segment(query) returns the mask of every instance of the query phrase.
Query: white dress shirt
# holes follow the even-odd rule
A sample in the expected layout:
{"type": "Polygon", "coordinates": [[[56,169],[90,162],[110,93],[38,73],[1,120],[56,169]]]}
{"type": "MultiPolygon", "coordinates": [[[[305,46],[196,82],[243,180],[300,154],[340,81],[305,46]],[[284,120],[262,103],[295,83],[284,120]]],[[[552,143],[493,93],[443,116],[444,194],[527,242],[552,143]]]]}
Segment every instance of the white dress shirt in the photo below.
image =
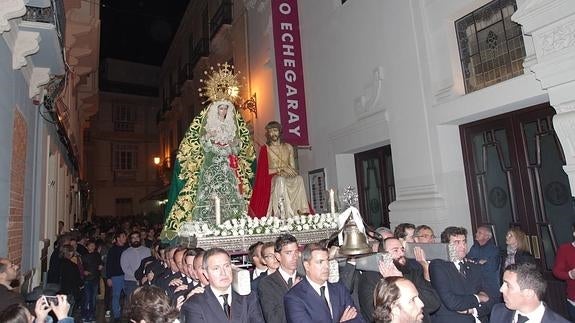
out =
{"type": "Polygon", "coordinates": [[[518,316],[520,314],[527,317],[528,319],[529,320],[525,322],[532,323],[540,323],[544,314],[545,310],[545,307],[541,301],[539,305],[533,312],[529,313],[523,313],[518,310],[515,313],[513,321],[514,323],[517,322],[518,316]]]}

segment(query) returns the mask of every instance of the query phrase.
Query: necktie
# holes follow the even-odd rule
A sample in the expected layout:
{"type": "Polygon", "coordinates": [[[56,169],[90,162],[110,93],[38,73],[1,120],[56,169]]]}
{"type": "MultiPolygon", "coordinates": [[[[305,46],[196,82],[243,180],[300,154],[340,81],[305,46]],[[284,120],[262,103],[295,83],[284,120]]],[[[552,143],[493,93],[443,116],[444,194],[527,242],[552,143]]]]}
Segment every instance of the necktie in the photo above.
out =
{"type": "Polygon", "coordinates": [[[517,323],[524,323],[528,321],[529,319],[528,317],[520,314],[518,314],[517,319],[517,323]]]}
{"type": "Polygon", "coordinates": [[[465,278],[466,276],[465,263],[462,261],[460,261],[459,264],[459,271],[465,278]]]}
{"type": "Polygon", "coordinates": [[[231,308],[228,302],[228,294],[222,294],[221,296],[223,299],[223,308],[226,315],[229,321],[230,317],[231,308]]]}
{"type": "Polygon", "coordinates": [[[292,277],[290,277],[287,282],[288,288],[288,289],[292,287],[293,285],[293,281],[292,277]]]}
{"type": "Polygon", "coordinates": [[[325,292],[326,286],[321,286],[320,289],[320,295],[321,297],[324,301],[327,307],[330,312],[330,316],[331,314],[331,310],[328,302],[326,297],[325,296],[325,292]]]}

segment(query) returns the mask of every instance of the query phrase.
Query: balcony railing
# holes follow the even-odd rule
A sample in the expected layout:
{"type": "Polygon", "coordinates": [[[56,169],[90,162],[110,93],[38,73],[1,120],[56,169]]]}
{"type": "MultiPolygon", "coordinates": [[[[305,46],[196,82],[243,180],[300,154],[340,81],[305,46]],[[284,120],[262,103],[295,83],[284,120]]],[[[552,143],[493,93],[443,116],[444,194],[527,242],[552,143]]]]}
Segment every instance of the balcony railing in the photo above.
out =
{"type": "Polygon", "coordinates": [[[223,0],[210,22],[210,39],[213,39],[214,37],[223,25],[230,25],[232,22],[232,4],[231,0],[223,0]]]}
{"type": "Polygon", "coordinates": [[[201,57],[207,57],[209,54],[209,40],[206,38],[201,38],[196,44],[190,56],[190,64],[191,64],[193,68],[197,63],[201,57]]]}
{"type": "MultiPolygon", "coordinates": [[[[64,35],[65,27],[66,27],[65,23],[66,21],[64,8],[62,0],[51,0],[51,5],[48,7],[44,7],[26,6],[27,10],[25,14],[22,18],[23,21],[46,23],[55,25],[61,35],[64,35]]],[[[63,42],[63,39],[60,40],[63,42]]]]}

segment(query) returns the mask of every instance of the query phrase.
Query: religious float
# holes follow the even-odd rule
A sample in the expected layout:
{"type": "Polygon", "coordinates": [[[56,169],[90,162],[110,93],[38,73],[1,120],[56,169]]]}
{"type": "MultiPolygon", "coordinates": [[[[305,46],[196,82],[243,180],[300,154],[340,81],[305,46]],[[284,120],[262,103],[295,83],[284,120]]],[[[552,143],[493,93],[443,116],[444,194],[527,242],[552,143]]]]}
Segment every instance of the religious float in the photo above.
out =
{"type": "MultiPolygon", "coordinates": [[[[232,67],[226,63],[203,73],[209,78],[200,81],[206,85],[200,89],[200,95],[206,97],[209,105],[194,118],[180,144],[174,165],[166,209],[166,218],[161,235],[162,241],[170,243],[204,248],[221,247],[233,253],[246,252],[249,246],[258,241],[274,241],[280,233],[289,233],[295,236],[301,244],[332,238],[339,231],[340,245],[343,241],[342,233],[344,225],[355,222],[353,229],[365,233],[362,220],[356,208],[357,194],[349,187],[341,197],[350,207],[340,214],[336,213],[334,192],[330,189],[329,196],[330,213],[302,214],[281,212],[284,208],[289,210],[289,197],[273,200],[280,212],[267,210],[267,214],[253,214],[254,198],[263,208],[258,212],[263,213],[276,195],[270,198],[270,188],[261,190],[261,178],[276,176],[268,174],[267,161],[263,171],[261,162],[255,167],[255,151],[251,134],[239,111],[235,108],[240,85],[232,67]],[[257,168],[256,177],[254,182],[254,172],[257,168]]],[[[268,181],[265,185],[273,185],[268,181]]]]}

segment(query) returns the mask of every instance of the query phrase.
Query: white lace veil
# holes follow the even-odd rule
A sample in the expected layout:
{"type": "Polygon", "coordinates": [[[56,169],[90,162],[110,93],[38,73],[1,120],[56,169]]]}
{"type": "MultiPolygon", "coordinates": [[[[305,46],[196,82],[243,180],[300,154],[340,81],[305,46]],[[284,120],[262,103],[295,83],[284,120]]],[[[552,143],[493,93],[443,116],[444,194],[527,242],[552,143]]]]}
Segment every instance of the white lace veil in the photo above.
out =
{"type": "Polygon", "coordinates": [[[217,101],[210,104],[208,108],[208,113],[205,127],[206,133],[210,138],[214,142],[222,144],[229,144],[235,137],[236,130],[235,117],[235,106],[230,102],[226,100],[222,101],[217,101]],[[222,105],[228,107],[225,121],[220,121],[218,117],[218,108],[222,105]]]}

